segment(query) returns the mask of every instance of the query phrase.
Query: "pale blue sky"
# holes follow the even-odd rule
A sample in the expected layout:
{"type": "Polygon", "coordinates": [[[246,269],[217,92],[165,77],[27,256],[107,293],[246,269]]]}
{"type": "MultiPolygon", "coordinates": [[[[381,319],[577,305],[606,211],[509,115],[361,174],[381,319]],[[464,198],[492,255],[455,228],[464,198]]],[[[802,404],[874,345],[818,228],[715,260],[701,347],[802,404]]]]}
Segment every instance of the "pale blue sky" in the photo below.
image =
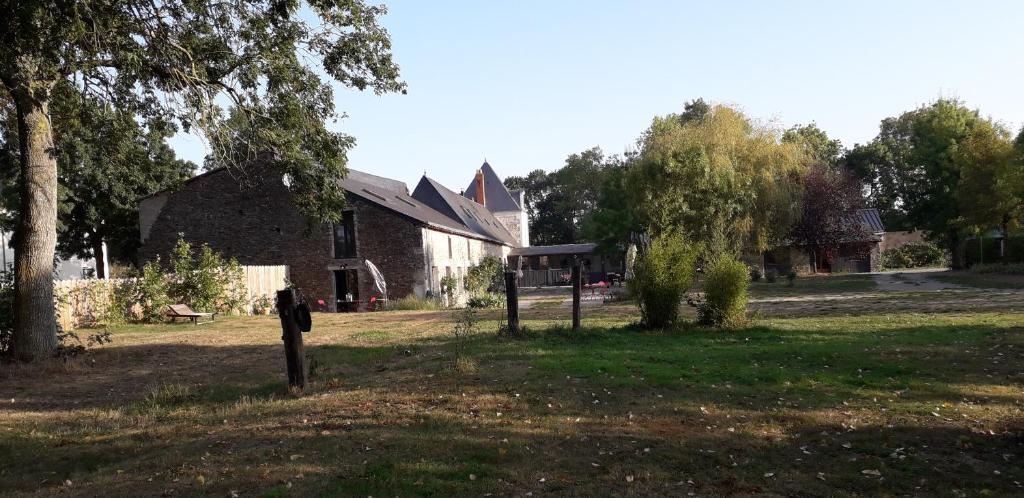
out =
{"type": "MultiPolygon", "coordinates": [[[[813,121],[847,146],[873,138],[880,120],[944,96],[954,96],[1016,130],[1024,120],[1024,1],[869,1],[841,2],[525,1],[509,2],[392,0],[384,24],[392,34],[395,57],[409,86],[409,95],[376,95],[337,88],[336,107],[350,115],[337,126],[358,140],[350,155],[350,167],[406,181],[412,187],[424,171],[455,190],[464,188],[485,156],[501,176],[561,167],[567,155],[597,145],[610,154],[626,151],[655,115],[678,111],[686,100],[697,98],[738,105],[752,117],[784,127],[813,121]]],[[[181,137],[173,141],[178,154],[201,164],[205,151],[200,141],[181,137]]]]}

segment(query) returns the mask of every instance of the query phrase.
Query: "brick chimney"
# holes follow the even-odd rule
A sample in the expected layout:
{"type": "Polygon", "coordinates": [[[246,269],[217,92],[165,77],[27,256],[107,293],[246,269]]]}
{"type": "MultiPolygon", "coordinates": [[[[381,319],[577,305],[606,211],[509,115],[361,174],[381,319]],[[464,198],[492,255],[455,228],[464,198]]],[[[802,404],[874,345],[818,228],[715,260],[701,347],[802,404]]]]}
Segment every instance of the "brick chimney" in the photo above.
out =
{"type": "Polygon", "coordinates": [[[476,172],[475,180],[476,184],[475,201],[482,205],[486,205],[485,199],[484,176],[482,170],[478,169],[476,172]]]}

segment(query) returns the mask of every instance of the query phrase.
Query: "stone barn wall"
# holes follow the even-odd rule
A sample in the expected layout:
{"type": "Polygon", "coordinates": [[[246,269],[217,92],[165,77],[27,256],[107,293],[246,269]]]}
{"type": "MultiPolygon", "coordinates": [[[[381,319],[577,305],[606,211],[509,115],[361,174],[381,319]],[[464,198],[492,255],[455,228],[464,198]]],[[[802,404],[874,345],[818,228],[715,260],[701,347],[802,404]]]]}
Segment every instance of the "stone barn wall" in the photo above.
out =
{"type": "Polygon", "coordinates": [[[356,259],[334,259],[332,229],[328,224],[311,225],[293,204],[291,194],[275,173],[247,179],[243,187],[227,170],[219,170],[191,179],[178,191],[149,198],[140,203],[140,228],[144,238],[139,254],[140,261],[145,262],[159,255],[165,260],[180,234],[194,244],[207,243],[213,249],[246,265],[288,265],[290,278],[316,310],[318,299],[324,299],[326,310],[335,310],[334,269],[357,269],[359,273],[359,296],[364,300],[373,294],[372,278],[361,262],[368,258],[378,267],[388,283],[390,298],[401,297],[413,293],[422,278],[423,246],[420,227],[409,219],[350,194],[348,208],[353,210],[356,229],[356,259]]]}

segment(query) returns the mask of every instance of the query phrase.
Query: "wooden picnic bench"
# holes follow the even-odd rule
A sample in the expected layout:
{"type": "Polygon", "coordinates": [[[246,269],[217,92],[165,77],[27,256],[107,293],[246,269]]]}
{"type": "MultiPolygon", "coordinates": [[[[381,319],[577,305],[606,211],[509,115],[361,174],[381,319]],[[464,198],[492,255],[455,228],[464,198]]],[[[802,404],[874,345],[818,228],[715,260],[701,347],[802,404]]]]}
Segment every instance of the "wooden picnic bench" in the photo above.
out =
{"type": "Polygon", "coordinates": [[[209,323],[215,321],[215,317],[217,313],[199,312],[195,312],[188,306],[184,304],[176,304],[172,305],[168,305],[168,310],[165,316],[172,317],[172,322],[176,322],[176,318],[186,318],[192,321],[194,325],[200,324],[199,319],[202,318],[210,318],[209,322],[201,322],[204,323],[209,323]]]}

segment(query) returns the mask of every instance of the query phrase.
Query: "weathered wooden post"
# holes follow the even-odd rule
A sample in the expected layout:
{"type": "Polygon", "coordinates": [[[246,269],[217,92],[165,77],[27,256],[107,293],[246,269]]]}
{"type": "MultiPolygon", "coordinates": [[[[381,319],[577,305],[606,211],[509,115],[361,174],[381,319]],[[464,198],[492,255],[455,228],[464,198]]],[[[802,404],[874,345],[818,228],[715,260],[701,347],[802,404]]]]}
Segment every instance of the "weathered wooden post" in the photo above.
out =
{"type": "Polygon", "coordinates": [[[578,257],[573,257],[571,277],[573,298],[572,296],[572,328],[574,332],[579,330],[580,326],[581,286],[581,263],[578,257]]]}
{"type": "Polygon", "coordinates": [[[297,304],[294,289],[286,289],[277,292],[277,306],[281,322],[287,367],[288,382],[289,388],[303,391],[306,384],[306,367],[302,335],[296,318],[297,304]]]}
{"type": "Polygon", "coordinates": [[[507,271],[504,273],[507,304],[508,326],[508,333],[513,336],[519,332],[518,294],[518,289],[517,284],[518,276],[516,271],[507,271]]]}

